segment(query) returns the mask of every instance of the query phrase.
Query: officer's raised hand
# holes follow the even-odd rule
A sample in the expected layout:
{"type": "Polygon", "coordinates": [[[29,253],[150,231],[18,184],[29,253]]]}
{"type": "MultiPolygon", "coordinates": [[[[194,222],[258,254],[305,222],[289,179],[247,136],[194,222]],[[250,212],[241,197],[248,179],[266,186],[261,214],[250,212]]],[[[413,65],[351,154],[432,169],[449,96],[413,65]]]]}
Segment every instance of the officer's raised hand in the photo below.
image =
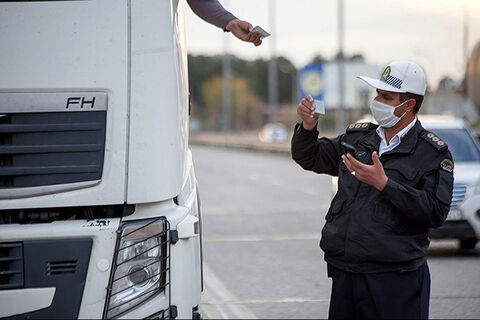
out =
{"type": "Polygon", "coordinates": [[[372,155],[373,165],[367,165],[362,163],[357,160],[350,154],[342,155],[343,162],[344,162],[348,169],[357,179],[374,187],[381,192],[384,189],[387,183],[388,179],[383,168],[383,166],[378,157],[377,152],[373,152],[372,155]]]}
{"type": "Polygon", "coordinates": [[[317,123],[319,118],[319,114],[314,112],[313,102],[314,100],[310,95],[306,95],[301,101],[297,108],[297,114],[301,117],[303,124],[303,128],[307,130],[311,130],[315,127],[317,123]]]}

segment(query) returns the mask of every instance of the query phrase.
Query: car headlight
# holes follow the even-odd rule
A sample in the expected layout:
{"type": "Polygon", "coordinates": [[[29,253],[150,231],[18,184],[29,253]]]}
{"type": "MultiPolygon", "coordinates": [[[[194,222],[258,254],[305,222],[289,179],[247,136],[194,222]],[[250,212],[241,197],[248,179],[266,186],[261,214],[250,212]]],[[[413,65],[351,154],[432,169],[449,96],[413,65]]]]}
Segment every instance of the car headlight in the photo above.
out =
{"type": "Polygon", "coordinates": [[[478,181],[476,185],[473,187],[473,191],[475,195],[479,195],[480,193],[480,181],[478,181]]]}
{"type": "Polygon", "coordinates": [[[164,290],[166,285],[167,255],[167,230],[168,228],[166,219],[161,218],[124,223],[119,231],[119,236],[108,294],[107,305],[105,312],[107,318],[113,318],[139,305],[152,296],[164,290]]]}

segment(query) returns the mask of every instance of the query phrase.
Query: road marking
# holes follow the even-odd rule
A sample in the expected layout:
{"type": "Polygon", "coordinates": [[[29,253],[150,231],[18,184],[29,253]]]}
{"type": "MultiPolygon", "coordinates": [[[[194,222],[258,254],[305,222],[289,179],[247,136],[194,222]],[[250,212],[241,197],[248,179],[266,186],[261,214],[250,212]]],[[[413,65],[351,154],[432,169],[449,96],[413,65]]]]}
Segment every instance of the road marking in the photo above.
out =
{"type": "MultiPolygon", "coordinates": [[[[282,181],[270,180],[269,183],[273,186],[279,187],[277,186],[282,186],[286,183],[282,181]]],[[[290,186],[285,186],[288,187],[290,186]]]]}
{"type": "Polygon", "coordinates": [[[204,242],[214,243],[217,242],[246,242],[269,241],[277,241],[300,240],[315,240],[320,239],[320,233],[305,233],[303,234],[291,234],[269,235],[248,235],[226,236],[213,236],[204,238],[204,242]]]}
{"type": "MultiPolygon", "coordinates": [[[[256,299],[240,300],[224,301],[225,304],[254,304],[275,303],[294,303],[315,302],[320,302],[324,303],[325,302],[329,303],[331,299],[321,299],[301,298],[274,298],[270,299],[256,299]]],[[[204,303],[208,305],[208,302],[204,303]]]]}
{"type": "Polygon", "coordinates": [[[308,195],[312,195],[317,196],[321,194],[321,191],[320,190],[310,189],[304,189],[302,191],[306,194],[308,195]]]}
{"type": "MultiPolygon", "coordinates": [[[[242,305],[232,302],[235,301],[239,301],[233,293],[229,291],[223,283],[207,264],[204,263],[203,267],[206,290],[205,290],[211,298],[200,304],[207,306],[201,310],[207,311],[207,316],[204,318],[209,318],[212,312],[208,313],[208,306],[215,306],[222,319],[228,319],[232,318],[247,319],[258,319],[249,309],[242,305]]],[[[212,314],[213,318],[218,318],[218,316],[216,317],[212,314]]]]}
{"type": "MultiPolygon", "coordinates": [[[[239,206],[227,208],[223,207],[216,207],[202,208],[202,216],[235,215],[244,217],[247,216],[260,216],[264,217],[269,215],[272,216],[278,216],[286,213],[286,211],[295,212],[296,208],[290,208],[284,209],[280,212],[276,211],[267,211],[256,208],[253,209],[249,207],[237,207],[239,206]]],[[[310,214],[313,212],[318,212],[319,214],[323,214],[327,212],[329,206],[325,206],[312,206],[305,209],[306,213],[310,214]]]]}
{"type": "Polygon", "coordinates": [[[219,304],[214,303],[214,301],[210,294],[209,290],[205,289],[202,293],[201,297],[201,301],[199,306],[199,310],[201,314],[203,319],[223,319],[227,317],[227,314],[219,304]]]}
{"type": "Polygon", "coordinates": [[[480,299],[480,296],[433,296],[430,298],[434,300],[453,299],[472,299],[476,300],[480,299]]]}

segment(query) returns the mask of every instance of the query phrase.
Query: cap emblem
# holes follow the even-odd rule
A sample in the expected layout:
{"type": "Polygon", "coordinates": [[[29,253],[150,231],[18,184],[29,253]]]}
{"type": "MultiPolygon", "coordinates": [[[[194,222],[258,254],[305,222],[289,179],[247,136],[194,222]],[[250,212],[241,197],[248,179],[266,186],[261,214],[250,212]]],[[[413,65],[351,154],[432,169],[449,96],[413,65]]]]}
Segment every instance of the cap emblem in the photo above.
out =
{"type": "Polygon", "coordinates": [[[391,75],[390,76],[391,70],[392,69],[388,66],[387,66],[384,71],[382,75],[380,80],[398,89],[402,89],[401,88],[403,81],[400,79],[391,75]]]}
{"type": "Polygon", "coordinates": [[[389,66],[387,66],[384,71],[381,77],[381,80],[386,81],[387,77],[390,75],[391,69],[389,66]]]}

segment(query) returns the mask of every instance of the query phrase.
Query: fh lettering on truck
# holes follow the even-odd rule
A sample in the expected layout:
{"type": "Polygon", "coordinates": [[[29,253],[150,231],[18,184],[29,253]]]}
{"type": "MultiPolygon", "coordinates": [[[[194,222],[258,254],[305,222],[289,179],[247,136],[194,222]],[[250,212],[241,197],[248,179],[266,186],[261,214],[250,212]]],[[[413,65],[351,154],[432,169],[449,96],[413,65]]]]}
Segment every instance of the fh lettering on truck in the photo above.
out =
{"type": "Polygon", "coordinates": [[[89,107],[93,109],[95,104],[95,97],[93,97],[89,100],[86,99],[88,98],[82,97],[69,97],[67,100],[66,105],[66,109],[70,109],[68,108],[74,106],[79,106],[81,110],[82,109],[87,106],[91,106],[89,107]]]}

